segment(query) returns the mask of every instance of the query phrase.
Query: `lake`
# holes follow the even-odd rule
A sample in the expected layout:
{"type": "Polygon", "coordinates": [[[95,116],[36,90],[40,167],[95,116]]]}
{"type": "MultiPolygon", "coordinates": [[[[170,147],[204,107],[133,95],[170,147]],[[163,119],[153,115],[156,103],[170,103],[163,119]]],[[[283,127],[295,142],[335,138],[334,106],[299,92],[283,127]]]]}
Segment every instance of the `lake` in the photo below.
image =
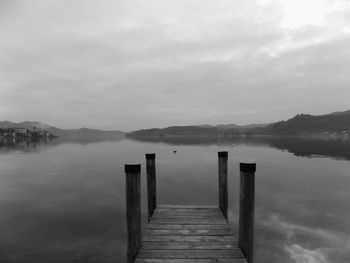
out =
{"type": "Polygon", "coordinates": [[[216,205],[218,192],[217,177],[217,151],[229,151],[229,221],[237,232],[239,181],[239,161],[252,160],[257,161],[256,184],[255,236],[255,263],[329,263],[350,263],[350,140],[262,137],[224,140],[197,138],[139,141],[128,139],[113,141],[92,141],[69,142],[58,139],[47,143],[25,144],[0,147],[0,263],[96,262],[103,263],[126,261],[126,239],[125,186],[124,163],[141,163],[142,205],[143,228],[147,220],[147,214],[145,153],[156,153],[158,204],[189,204],[216,205]]]}

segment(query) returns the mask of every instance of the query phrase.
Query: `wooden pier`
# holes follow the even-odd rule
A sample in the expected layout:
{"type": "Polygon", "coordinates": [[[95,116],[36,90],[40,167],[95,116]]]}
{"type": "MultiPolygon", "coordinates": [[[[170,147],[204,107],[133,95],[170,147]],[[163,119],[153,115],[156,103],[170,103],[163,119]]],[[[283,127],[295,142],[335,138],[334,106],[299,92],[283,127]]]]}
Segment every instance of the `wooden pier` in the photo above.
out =
{"type": "Polygon", "coordinates": [[[227,156],[228,152],[218,152],[218,175],[219,195],[218,206],[194,206],[172,205],[157,205],[156,184],[155,154],[146,154],[147,185],[148,195],[148,224],[141,242],[141,219],[140,176],[141,164],[125,165],[126,180],[127,218],[128,238],[127,257],[128,263],[214,263],[253,263],[254,213],[255,171],[256,167],[255,163],[240,163],[240,198],[239,221],[239,233],[238,238],[234,235],[228,224],[227,156]]]}

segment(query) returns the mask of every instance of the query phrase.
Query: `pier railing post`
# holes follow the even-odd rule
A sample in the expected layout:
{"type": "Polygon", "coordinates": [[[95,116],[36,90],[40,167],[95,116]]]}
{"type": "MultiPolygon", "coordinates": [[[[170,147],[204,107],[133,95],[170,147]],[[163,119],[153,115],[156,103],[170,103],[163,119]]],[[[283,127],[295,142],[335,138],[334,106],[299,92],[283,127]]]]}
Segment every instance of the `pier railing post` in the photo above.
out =
{"type": "Polygon", "coordinates": [[[239,216],[239,246],[242,250],[246,257],[248,263],[254,263],[254,219],[255,197],[255,179],[256,163],[240,163],[240,193],[239,216]]]}
{"type": "Polygon", "coordinates": [[[146,161],[147,181],[148,202],[148,221],[149,223],[151,216],[152,218],[153,213],[157,206],[157,199],[156,182],[156,178],[155,157],[155,153],[148,153],[150,154],[146,154],[146,161]]]}
{"type": "Polygon", "coordinates": [[[126,184],[126,203],[127,225],[128,240],[127,243],[127,263],[134,263],[135,258],[140,248],[141,244],[141,206],[140,183],[140,178],[141,164],[125,164],[126,184]]]}
{"type": "Polygon", "coordinates": [[[228,152],[226,151],[221,151],[223,152],[218,152],[218,165],[219,195],[219,207],[221,210],[226,220],[228,219],[228,193],[227,176],[228,166],[227,162],[228,158],[228,152]]]}

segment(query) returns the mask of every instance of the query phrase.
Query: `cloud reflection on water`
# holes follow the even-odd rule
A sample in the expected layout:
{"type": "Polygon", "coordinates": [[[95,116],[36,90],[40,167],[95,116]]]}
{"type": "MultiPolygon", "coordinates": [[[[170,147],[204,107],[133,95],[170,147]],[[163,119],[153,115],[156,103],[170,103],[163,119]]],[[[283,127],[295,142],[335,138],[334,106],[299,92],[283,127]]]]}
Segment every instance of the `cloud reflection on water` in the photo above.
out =
{"type": "Polygon", "coordinates": [[[318,250],[311,250],[303,248],[300,245],[294,244],[293,245],[285,247],[286,251],[290,254],[291,260],[292,258],[295,263],[330,263],[330,261],[328,261],[326,256],[322,251],[318,250]]]}
{"type": "Polygon", "coordinates": [[[302,225],[291,222],[281,216],[273,213],[268,220],[258,222],[259,226],[274,232],[277,232],[285,236],[285,242],[280,244],[280,249],[284,249],[293,263],[329,263],[334,262],[330,259],[335,257],[340,258],[349,256],[350,246],[350,234],[335,232],[328,229],[324,229],[319,227],[315,221],[314,226],[302,225]]]}

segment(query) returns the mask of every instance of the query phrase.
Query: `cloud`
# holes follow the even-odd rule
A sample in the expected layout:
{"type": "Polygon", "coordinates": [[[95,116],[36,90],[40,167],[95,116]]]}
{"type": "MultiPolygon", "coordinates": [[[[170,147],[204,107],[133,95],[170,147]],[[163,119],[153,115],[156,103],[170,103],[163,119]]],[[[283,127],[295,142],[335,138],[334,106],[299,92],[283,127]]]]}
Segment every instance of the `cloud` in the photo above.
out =
{"type": "MultiPolygon", "coordinates": [[[[268,122],[286,118],[299,112],[323,113],[348,107],[349,100],[340,94],[345,92],[350,80],[345,71],[348,66],[350,23],[347,15],[350,9],[350,5],[343,1],[308,2],[309,7],[321,5],[327,6],[327,12],[319,12],[322,22],[307,22],[287,28],[282,25],[286,15],[285,10],[292,9],[286,1],[250,1],[246,3],[239,1],[159,1],[105,1],[101,4],[94,1],[17,1],[2,1],[0,21],[2,36],[0,43],[0,104],[2,108],[0,118],[16,120],[33,119],[52,122],[58,126],[69,127],[86,126],[127,129],[178,124],[209,123],[233,123],[268,122]],[[330,94],[334,97],[333,103],[328,100],[330,94]]],[[[296,17],[291,10],[289,16],[296,17]]]]}

